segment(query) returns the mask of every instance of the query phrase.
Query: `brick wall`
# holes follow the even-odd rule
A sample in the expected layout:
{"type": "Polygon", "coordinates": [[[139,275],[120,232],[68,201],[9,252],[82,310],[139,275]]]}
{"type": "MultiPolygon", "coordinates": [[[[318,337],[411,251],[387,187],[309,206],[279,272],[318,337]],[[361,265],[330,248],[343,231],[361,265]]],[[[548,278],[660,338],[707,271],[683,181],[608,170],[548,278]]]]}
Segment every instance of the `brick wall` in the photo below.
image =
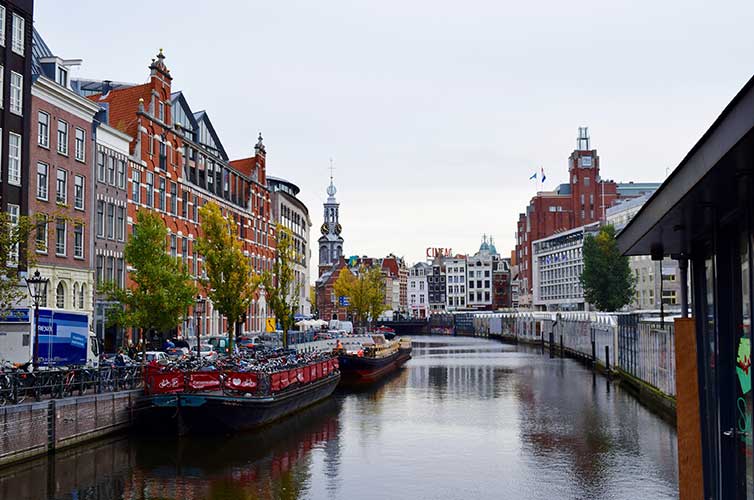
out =
{"type": "Polygon", "coordinates": [[[6,464],[56,450],[116,431],[130,426],[132,422],[132,409],[141,391],[123,391],[125,392],[76,397],[0,408],[0,465],[6,464]]]}

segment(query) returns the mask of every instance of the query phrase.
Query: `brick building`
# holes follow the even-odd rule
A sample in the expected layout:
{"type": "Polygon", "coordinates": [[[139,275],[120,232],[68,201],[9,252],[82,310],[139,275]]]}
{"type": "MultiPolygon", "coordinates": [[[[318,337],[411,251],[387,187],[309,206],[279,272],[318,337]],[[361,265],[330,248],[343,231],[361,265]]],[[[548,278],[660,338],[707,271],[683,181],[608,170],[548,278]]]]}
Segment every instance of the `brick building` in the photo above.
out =
{"type": "MultiPolygon", "coordinates": [[[[209,201],[218,203],[225,215],[235,219],[244,250],[257,274],[271,269],[274,256],[275,236],[271,217],[270,198],[266,183],[266,151],[260,135],[252,157],[230,161],[206,112],[193,112],[182,93],[172,91],[172,77],[165,63],[165,58],[161,51],[151,63],[148,82],[140,85],[120,84],[114,89],[107,80],[97,86],[88,80],[86,87],[88,98],[105,109],[103,122],[132,137],[126,190],[128,194],[127,224],[131,233],[137,210],[144,209],[155,211],[161,215],[169,231],[168,250],[171,255],[182,258],[195,278],[203,276],[201,256],[195,251],[195,242],[200,232],[198,208],[209,201]]],[[[264,297],[260,294],[249,309],[243,331],[263,330],[268,313],[264,297]]],[[[227,323],[209,302],[205,316],[199,319],[202,334],[215,334],[227,331],[227,323]]],[[[180,328],[182,334],[193,334],[195,324],[192,312],[180,328]]]]}
{"type": "Polygon", "coordinates": [[[501,258],[496,261],[492,274],[492,310],[508,309],[512,307],[511,292],[511,278],[510,259],[501,258]]]}
{"type": "MultiPolygon", "coordinates": [[[[78,61],[64,60],[53,55],[35,31],[34,36],[33,76],[31,106],[32,126],[31,130],[30,163],[27,184],[29,188],[29,212],[37,217],[36,251],[37,257],[35,268],[50,281],[42,306],[58,309],[82,311],[92,317],[94,283],[92,243],[94,147],[91,134],[93,120],[100,107],[71,91],[67,76],[70,65],[78,61]]],[[[9,139],[9,157],[21,148],[21,138],[11,133],[9,139]]]]}
{"type": "Polygon", "coordinates": [[[569,157],[569,183],[560,184],[554,191],[539,192],[531,200],[525,212],[520,214],[517,222],[515,251],[518,268],[519,294],[519,304],[523,307],[531,307],[533,282],[532,275],[532,243],[555,233],[590,224],[604,218],[606,210],[618,200],[632,198],[653,190],[660,185],[656,183],[630,183],[622,184],[602,179],[600,171],[600,160],[596,149],[591,149],[589,133],[587,127],[580,127],[576,148],[569,157]]]}

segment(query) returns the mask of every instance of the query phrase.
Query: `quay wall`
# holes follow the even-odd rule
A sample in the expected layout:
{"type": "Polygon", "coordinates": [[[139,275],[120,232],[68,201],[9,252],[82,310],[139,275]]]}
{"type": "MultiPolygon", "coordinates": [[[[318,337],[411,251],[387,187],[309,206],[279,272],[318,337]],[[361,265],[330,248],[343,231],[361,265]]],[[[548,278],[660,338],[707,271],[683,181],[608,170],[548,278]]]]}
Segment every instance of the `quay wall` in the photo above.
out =
{"type": "Polygon", "coordinates": [[[673,318],[661,319],[654,313],[621,313],[563,312],[559,313],[543,312],[476,312],[466,313],[444,314],[429,318],[429,332],[496,339],[508,342],[534,344],[547,349],[551,356],[571,357],[586,363],[607,376],[613,378],[637,397],[644,404],[674,424],[676,416],[676,393],[675,336],[673,318]]]}
{"type": "Polygon", "coordinates": [[[0,466],[42,455],[128,428],[134,422],[136,405],[142,390],[132,390],[111,393],[88,395],[0,407],[0,466]]]}

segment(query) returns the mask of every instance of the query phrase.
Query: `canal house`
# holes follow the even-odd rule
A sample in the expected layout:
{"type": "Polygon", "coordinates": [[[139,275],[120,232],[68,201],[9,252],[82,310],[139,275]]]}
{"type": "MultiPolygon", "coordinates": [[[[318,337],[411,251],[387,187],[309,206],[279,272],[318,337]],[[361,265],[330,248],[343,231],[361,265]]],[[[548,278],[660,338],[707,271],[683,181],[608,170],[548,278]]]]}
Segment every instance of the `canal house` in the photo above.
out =
{"type": "Polygon", "coordinates": [[[618,235],[619,248],[626,255],[651,255],[656,261],[669,256],[679,262],[683,318],[676,319],[677,415],[680,499],[731,499],[752,498],[754,494],[754,460],[752,450],[752,398],[750,364],[751,349],[752,273],[752,196],[754,168],[754,81],[753,77],[735,97],[636,216],[618,235]]]}

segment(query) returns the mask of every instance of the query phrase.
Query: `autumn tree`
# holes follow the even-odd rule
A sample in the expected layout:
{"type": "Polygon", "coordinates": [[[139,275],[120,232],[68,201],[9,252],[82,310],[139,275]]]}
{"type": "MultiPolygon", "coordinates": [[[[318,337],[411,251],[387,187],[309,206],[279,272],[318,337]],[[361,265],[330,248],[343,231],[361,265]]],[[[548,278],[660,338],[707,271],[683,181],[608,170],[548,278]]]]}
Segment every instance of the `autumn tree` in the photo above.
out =
{"type": "Polygon", "coordinates": [[[628,257],[622,255],[618,248],[615,236],[615,229],[611,224],[602,227],[596,235],[587,234],[584,240],[583,249],[583,258],[584,266],[580,279],[584,292],[584,297],[587,302],[596,306],[599,311],[617,311],[630,302],[635,292],[635,282],[629,266],[628,257]]]}
{"type": "Polygon", "coordinates": [[[373,266],[366,272],[365,279],[368,291],[369,315],[372,322],[376,321],[383,312],[387,309],[385,283],[381,270],[378,266],[373,266]]]}
{"type": "Polygon", "coordinates": [[[28,292],[20,272],[24,266],[28,268],[33,265],[36,252],[32,251],[36,248],[30,242],[31,236],[36,233],[35,219],[14,213],[0,212],[0,317],[5,317],[24,298],[28,296],[28,292]]]}
{"type": "Polygon", "coordinates": [[[119,304],[110,308],[107,313],[108,323],[124,327],[138,329],[145,349],[146,345],[145,333],[150,332],[165,333],[177,327],[183,320],[189,307],[194,303],[196,288],[186,266],[181,259],[168,254],[166,241],[167,229],[161,217],[152,211],[139,210],[136,215],[136,223],[133,234],[127,241],[124,251],[124,257],[131,270],[129,274],[132,285],[123,289],[111,282],[101,284],[100,291],[108,295],[110,300],[119,304]]]}
{"type": "Polygon", "coordinates": [[[277,224],[276,228],[277,240],[276,253],[272,272],[266,271],[262,276],[262,282],[267,302],[274,313],[277,321],[283,332],[283,347],[288,348],[288,331],[293,329],[294,323],[294,315],[299,306],[301,285],[296,278],[293,265],[304,257],[296,251],[294,237],[292,231],[281,224],[277,224]]]}
{"type": "Polygon", "coordinates": [[[248,258],[244,255],[235,220],[230,217],[223,216],[220,207],[212,201],[200,208],[199,213],[201,221],[201,234],[197,241],[197,252],[203,256],[203,268],[207,276],[202,280],[202,284],[215,309],[225,316],[228,324],[229,348],[232,353],[236,325],[251,304],[259,283],[248,258]]]}

